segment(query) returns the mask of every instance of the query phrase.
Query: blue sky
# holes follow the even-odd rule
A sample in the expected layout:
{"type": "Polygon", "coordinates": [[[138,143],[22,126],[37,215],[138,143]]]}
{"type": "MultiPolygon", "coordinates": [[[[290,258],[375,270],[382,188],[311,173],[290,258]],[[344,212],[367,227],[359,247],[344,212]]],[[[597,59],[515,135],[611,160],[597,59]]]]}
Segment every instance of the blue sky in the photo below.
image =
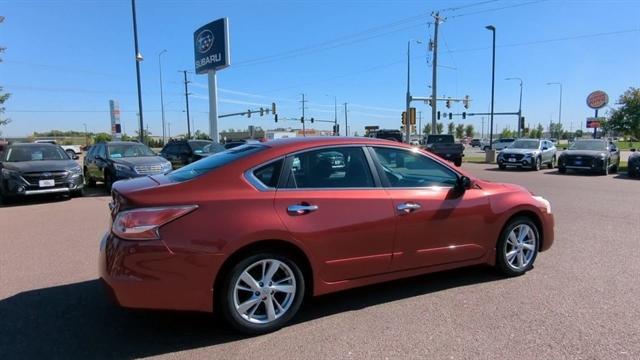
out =
{"type": "MultiPolygon", "coordinates": [[[[491,23],[497,27],[496,82],[495,111],[517,111],[519,82],[503,80],[507,77],[521,77],[524,81],[523,112],[528,123],[545,125],[558,119],[558,87],[545,85],[549,82],[562,82],[564,91],[562,117],[564,128],[584,126],[584,119],[593,112],[584,105],[587,93],[599,89],[609,92],[611,105],[628,86],[640,86],[640,1],[495,1],[313,0],[253,1],[137,0],[139,45],[143,55],[142,72],[144,117],[153,135],[161,134],[158,52],[167,49],[163,57],[165,107],[172,134],[186,132],[182,75],[178,70],[193,70],[193,30],[219,17],[229,17],[232,66],[218,73],[220,114],[277,103],[281,117],[300,117],[300,93],[307,94],[307,117],[333,119],[333,96],[341,103],[349,102],[349,128],[362,134],[365,124],[397,129],[404,104],[406,84],[406,48],[408,39],[419,39],[424,43],[412,45],[412,95],[423,96],[430,92],[431,74],[427,44],[433,32],[431,11],[465,7],[441,12],[447,19],[440,28],[438,95],[460,97],[469,94],[473,100],[469,112],[486,112],[489,106],[491,85],[491,33],[483,27],[491,23]]],[[[4,136],[21,136],[50,129],[81,130],[86,122],[90,131],[109,131],[108,99],[119,99],[125,131],[132,134],[136,126],[137,102],[130,2],[126,0],[14,0],[0,2],[0,15],[7,17],[0,27],[0,44],[8,48],[0,65],[0,84],[14,96],[4,105],[12,122],[2,129],[4,136]]],[[[192,97],[190,103],[196,129],[208,130],[206,75],[190,74],[192,97]]],[[[245,128],[250,124],[274,129],[273,118],[253,116],[220,119],[219,129],[245,128]]],[[[508,125],[515,127],[514,117],[495,117],[499,130],[508,125]]],[[[425,124],[430,118],[430,106],[416,103],[425,124]]],[[[473,124],[479,130],[482,122],[480,116],[453,120],[473,124]]],[[[278,122],[278,126],[299,126],[294,122],[278,122]]],[[[452,112],[463,112],[461,103],[452,108],[452,112]]],[[[315,124],[316,128],[329,129],[331,124],[315,124]]],[[[341,106],[337,115],[342,123],[344,114],[341,106]]]]}

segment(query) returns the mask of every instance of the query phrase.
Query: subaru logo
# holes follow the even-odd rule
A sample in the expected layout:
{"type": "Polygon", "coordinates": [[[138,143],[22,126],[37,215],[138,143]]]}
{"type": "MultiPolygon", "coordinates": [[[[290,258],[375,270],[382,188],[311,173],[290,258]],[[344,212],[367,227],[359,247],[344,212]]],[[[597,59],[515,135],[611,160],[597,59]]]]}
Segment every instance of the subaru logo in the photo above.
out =
{"type": "Polygon", "coordinates": [[[46,178],[48,178],[52,176],[53,175],[49,172],[44,172],[43,174],[42,172],[42,176],[46,178]]]}
{"type": "Polygon", "coordinates": [[[576,159],[582,159],[582,157],[581,156],[577,156],[576,159]]]}
{"type": "Polygon", "coordinates": [[[197,35],[196,40],[197,45],[198,47],[198,51],[201,53],[206,53],[210,50],[212,46],[214,41],[214,37],[212,32],[210,30],[206,29],[205,29],[197,35]]]}

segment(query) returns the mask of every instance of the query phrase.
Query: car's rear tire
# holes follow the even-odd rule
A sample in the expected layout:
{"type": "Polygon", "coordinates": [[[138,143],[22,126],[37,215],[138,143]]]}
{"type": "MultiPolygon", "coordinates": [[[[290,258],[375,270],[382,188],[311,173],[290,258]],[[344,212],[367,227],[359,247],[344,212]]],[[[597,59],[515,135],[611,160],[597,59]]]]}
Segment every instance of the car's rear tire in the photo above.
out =
{"type": "Polygon", "coordinates": [[[550,163],[547,164],[548,168],[549,169],[553,169],[555,166],[556,162],[556,158],[557,157],[553,156],[550,163]]]}
{"type": "Polygon", "coordinates": [[[499,271],[507,276],[518,276],[524,274],[532,268],[537,255],[540,243],[540,231],[535,223],[529,217],[523,216],[518,216],[509,221],[501,233],[496,246],[496,266],[499,271]]]}
{"type": "Polygon", "coordinates": [[[244,333],[254,335],[271,332],[279,329],[287,323],[294,317],[301,305],[305,292],[305,280],[301,270],[293,257],[279,253],[261,252],[246,256],[231,267],[225,275],[217,292],[217,299],[218,309],[226,321],[237,330],[244,333]]]}
{"type": "Polygon", "coordinates": [[[566,167],[561,165],[559,165],[558,168],[558,172],[562,174],[565,174],[567,171],[566,167]]]}
{"type": "Polygon", "coordinates": [[[454,161],[454,165],[458,167],[460,167],[462,163],[462,159],[457,159],[455,160],[454,161]]]}

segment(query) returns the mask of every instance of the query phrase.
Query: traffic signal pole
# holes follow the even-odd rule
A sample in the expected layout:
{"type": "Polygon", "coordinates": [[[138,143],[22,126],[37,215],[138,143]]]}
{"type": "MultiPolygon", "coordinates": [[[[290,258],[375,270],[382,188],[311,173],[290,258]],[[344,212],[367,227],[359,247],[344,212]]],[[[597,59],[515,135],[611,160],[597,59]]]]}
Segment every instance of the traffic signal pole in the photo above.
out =
{"type": "Polygon", "coordinates": [[[438,37],[438,32],[439,24],[441,19],[438,11],[433,15],[435,20],[434,23],[434,37],[433,44],[432,79],[432,94],[431,99],[433,99],[432,104],[432,122],[431,133],[436,135],[437,118],[437,101],[434,99],[437,99],[437,59],[438,37]]]}
{"type": "MultiPolygon", "coordinates": [[[[406,104],[406,115],[410,114],[410,105],[411,101],[410,88],[410,46],[411,42],[410,39],[407,43],[407,81],[406,104]]],[[[411,126],[408,121],[406,121],[405,128],[405,141],[408,145],[410,142],[411,126]]]]}

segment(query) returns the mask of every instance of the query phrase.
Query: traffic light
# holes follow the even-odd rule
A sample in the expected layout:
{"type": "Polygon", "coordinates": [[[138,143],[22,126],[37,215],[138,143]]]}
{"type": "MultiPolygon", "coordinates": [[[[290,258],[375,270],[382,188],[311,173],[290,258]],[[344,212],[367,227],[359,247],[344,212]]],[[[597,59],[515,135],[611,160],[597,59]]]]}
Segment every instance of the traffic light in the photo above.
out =
{"type": "Polygon", "coordinates": [[[301,117],[301,123],[305,124],[304,123],[304,117],[301,117]]]}
{"type": "Polygon", "coordinates": [[[447,108],[451,108],[452,101],[450,97],[446,100],[446,106],[447,108]]]}
{"type": "Polygon", "coordinates": [[[451,112],[447,115],[449,115],[449,120],[452,120],[452,115],[453,115],[451,112]]]}
{"type": "Polygon", "coordinates": [[[463,112],[462,115],[462,119],[466,119],[466,112],[463,112]]]}
{"type": "Polygon", "coordinates": [[[433,101],[430,97],[428,100],[428,104],[429,106],[433,106],[433,101]]]}
{"type": "Polygon", "coordinates": [[[465,95],[464,99],[463,100],[463,105],[465,109],[467,109],[469,108],[471,99],[470,99],[469,95],[465,95]]]}
{"type": "Polygon", "coordinates": [[[272,114],[276,114],[276,104],[274,101],[271,106],[271,110],[272,114]]]}
{"type": "Polygon", "coordinates": [[[260,116],[263,116],[264,114],[264,110],[261,106],[260,111],[260,116]]]}
{"type": "Polygon", "coordinates": [[[339,136],[339,124],[334,124],[333,127],[333,131],[335,136],[339,136]]]}
{"type": "Polygon", "coordinates": [[[410,114],[409,118],[411,126],[416,124],[416,108],[412,108],[414,107],[410,108],[410,114]]]}
{"type": "Polygon", "coordinates": [[[406,123],[406,111],[403,111],[402,114],[401,121],[402,125],[405,125],[406,123]]]}
{"type": "Polygon", "coordinates": [[[437,113],[437,120],[440,120],[441,116],[441,112],[439,110],[437,113]]]}
{"type": "Polygon", "coordinates": [[[251,111],[249,108],[247,112],[247,117],[250,118],[251,116],[251,111]]]}
{"type": "Polygon", "coordinates": [[[314,119],[313,116],[310,120],[311,123],[314,123],[314,119]]]}
{"type": "Polygon", "coordinates": [[[526,117],[522,116],[519,123],[520,129],[524,129],[525,125],[525,118],[526,117]]]}
{"type": "Polygon", "coordinates": [[[275,122],[277,123],[278,121],[278,114],[275,114],[274,117],[275,122]]]}

